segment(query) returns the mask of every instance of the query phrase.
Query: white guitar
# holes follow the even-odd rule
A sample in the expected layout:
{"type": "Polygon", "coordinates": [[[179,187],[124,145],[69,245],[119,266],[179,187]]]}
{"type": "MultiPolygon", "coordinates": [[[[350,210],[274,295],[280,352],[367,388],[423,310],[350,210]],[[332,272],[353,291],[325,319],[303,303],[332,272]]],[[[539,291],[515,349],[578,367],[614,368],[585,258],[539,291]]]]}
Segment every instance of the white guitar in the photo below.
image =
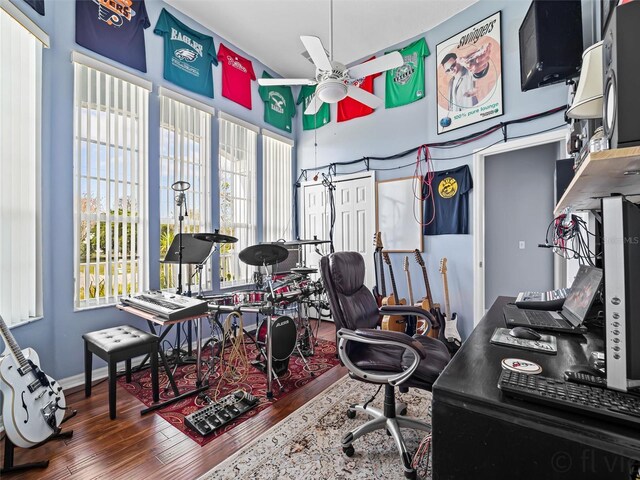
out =
{"type": "Polygon", "coordinates": [[[65,399],[61,386],[54,380],[39,369],[39,359],[37,354],[31,347],[21,350],[1,316],[0,317],[0,335],[4,340],[6,347],[4,354],[0,359],[0,388],[3,400],[2,411],[4,427],[8,438],[14,445],[24,448],[29,448],[44,441],[60,431],[59,427],[64,417],[65,399]]]}
{"type": "Polygon", "coordinates": [[[451,312],[449,300],[449,295],[447,275],[447,258],[445,257],[441,259],[440,266],[440,273],[442,274],[445,303],[445,324],[442,336],[450,344],[449,349],[454,348],[456,351],[461,345],[462,340],[457,327],[457,314],[451,312]]]}

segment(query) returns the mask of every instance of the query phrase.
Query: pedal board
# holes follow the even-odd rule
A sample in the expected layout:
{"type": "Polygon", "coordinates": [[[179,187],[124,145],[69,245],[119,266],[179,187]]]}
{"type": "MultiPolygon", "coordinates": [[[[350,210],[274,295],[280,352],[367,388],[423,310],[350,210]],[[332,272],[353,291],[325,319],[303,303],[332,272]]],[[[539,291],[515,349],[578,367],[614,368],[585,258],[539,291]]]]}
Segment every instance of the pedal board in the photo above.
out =
{"type": "Polygon", "coordinates": [[[192,413],[185,417],[185,425],[203,436],[209,435],[218,429],[234,420],[259,404],[259,400],[249,393],[242,390],[239,390],[224,397],[217,402],[206,406],[197,411],[192,413]]]}

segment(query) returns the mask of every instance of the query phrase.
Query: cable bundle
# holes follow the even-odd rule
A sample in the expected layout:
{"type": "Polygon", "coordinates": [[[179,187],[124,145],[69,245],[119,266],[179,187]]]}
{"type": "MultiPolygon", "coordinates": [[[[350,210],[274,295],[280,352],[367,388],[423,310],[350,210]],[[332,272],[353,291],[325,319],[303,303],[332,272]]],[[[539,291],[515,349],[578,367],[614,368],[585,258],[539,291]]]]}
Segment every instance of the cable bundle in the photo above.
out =
{"type": "Polygon", "coordinates": [[[547,229],[545,237],[545,244],[539,246],[546,248],[552,248],[555,253],[567,259],[578,259],[579,263],[594,266],[594,259],[600,257],[590,248],[589,235],[595,237],[594,233],[588,231],[587,224],[585,220],[567,210],[563,213],[552,220],[547,229]],[[548,237],[552,235],[551,239],[548,237]]]}
{"type": "Polygon", "coordinates": [[[218,379],[213,394],[213,400],[218,401],[223,380],[224,381],[237,384],[245,382],[249,366],[249,360],[244,339],[243,318],[239,312],[231,312],[225,319],[223,323],[223,335],[222,348],[220,353],[221,363],[221,368],[218,379]],[[225,361],[225,352],[227,348],[231,349],[227,358],[225,361]],[[237,328],[235,328],[231,320],[235,318],[237,322],[237,328]]]}
{"type": "Polygon", "coordinates": [[[431,434],[427,434],[424,438],[419,445],[417,450],[413,457],[411,465],[416,471],[420,479],[421,478],[427,478],[430,462],[430,452],[432,436],[431,434]]]}

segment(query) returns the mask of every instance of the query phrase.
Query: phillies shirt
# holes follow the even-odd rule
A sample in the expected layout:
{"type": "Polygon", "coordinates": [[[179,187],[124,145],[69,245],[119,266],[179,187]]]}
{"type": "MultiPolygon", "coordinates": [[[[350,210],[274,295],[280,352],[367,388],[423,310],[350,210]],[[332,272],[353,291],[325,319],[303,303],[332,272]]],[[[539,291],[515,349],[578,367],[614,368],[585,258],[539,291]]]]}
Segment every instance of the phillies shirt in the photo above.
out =
{"type": "Polygon", "coordinates": [[[153,33],[164,37],[164,78],[179,86],[205,96],[213,98],[213,76],[211,64],[218,65],[213,38],[198,32],[186,26],[163,8],[153,33]]]}
{"type": "Polygon", "coordinates": [[[468,210],[469,192],[473,186],[470,170],[468,164],[453,169],[435,172],[432,182],[432,190],[431,195],[426,184],[423,183],[424,215],[424,224],[430,223],[424,226],[424,235],[459,234],[469,234],[468,221],[469,217],[468,210]]]}
{"type": "MultiPolygon", "coordinates": [[[[368,115],[374,112],[373,108],[369,107],[354,99],[347,96],[346,98],[338,102],[338,116],[337,121],[341,122],[368,115]]],[[[381,73],[380,72],[357,80],[353,85],[362,89],[370,93],[373,93],[374,83],[374,78],[378,77],[381,73]]],[[[375,55],[366,61],[370,61],[376,58],[375,55]]]]}
{"type": "Polygon", "coordinates": [[[140,71],[146,72],[146,62],[144,30],[151,25],[146,10],[144,0],[76,0],[76,43],[97,53],[140,71]]]}
{"type": "Polygon", "coordinates": [[[222,44],[221,43],[218,52],[218,59],[221,63],[222,71],[222,95],[227,98],[249,109],[252,109],[251,94],[251,81],[256,79],[251,61],[237,54],[222,44]]]}

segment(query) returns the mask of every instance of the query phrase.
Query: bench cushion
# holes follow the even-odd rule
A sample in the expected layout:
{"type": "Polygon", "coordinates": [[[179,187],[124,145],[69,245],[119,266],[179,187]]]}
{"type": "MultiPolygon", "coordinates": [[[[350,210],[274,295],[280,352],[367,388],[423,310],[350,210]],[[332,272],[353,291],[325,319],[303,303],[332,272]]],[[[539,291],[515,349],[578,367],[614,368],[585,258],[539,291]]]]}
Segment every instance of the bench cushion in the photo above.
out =
{"type": "Polygon", "coordinates": [[[82,335],[83,339],[94,346],[93,350],[97,348],[107,354],[122,352],[143,345],[154,343],[158,341],[158,337],[152,334],[143,331],[131,326],[125,325],[87,333],[82,335]]]}

